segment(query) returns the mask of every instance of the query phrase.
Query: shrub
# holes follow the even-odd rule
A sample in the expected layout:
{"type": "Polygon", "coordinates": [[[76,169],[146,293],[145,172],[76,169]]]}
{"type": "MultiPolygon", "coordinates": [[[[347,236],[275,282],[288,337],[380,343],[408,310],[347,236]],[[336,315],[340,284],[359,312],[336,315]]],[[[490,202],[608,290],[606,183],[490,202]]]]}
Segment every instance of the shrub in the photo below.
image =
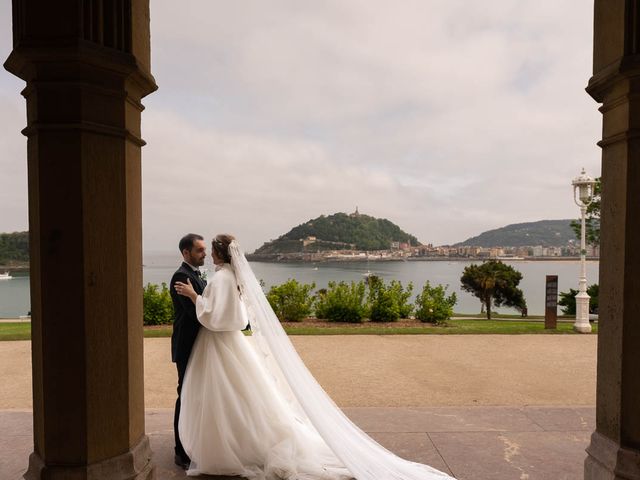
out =
{"type": "Polygon", "coordinates": [[[162,283],[161,288],[155,284],[148,283],[143,290],[143,321],[144,325],[154,325],[171,324],[174,316],[173,306],[169,290],[166,283],[162,283]]]}
{"type": "Polygon", "coordinates": [[[389,288],[398,305],[399,309],[400,318],[409,318],[412,314],[414,310],[414,305],[410,301],[413,290],[413,283],[410,281],[405,290],[400,281],[392,280],[389,288]]]}
{"type": "Polygon", "coordinates": [[[368,295],[368,301],[369,317],[371,321],[382,322],[396,321],[400,318],[406,318],[410,316],[413,310],[413,306],[409,302],[413,288],[411,282],[405,290],[400,281],[392,281],[388,287],[383,280],[376,276],[371,276],[367,280],[369,290],[368,295]]]}
{"type": "MultiPolygon", "coordinates": [[[[560,292],[558,304],[561,308],[562,313],[565,315],[576,315],[576,306],[575,295],[577,295],[578,291],[570,288],[569,292],[560,292]]],[[[587,289],[587,294],[591,297],[589,303],[589,313],[593,314],[598,313],[599,301],[598,302],[599,290],[599,284],[592,284],[587,289]]]]}
{"type": "Polygon", "coordinates": [[[589,306],[590,313],[598,314],[599,310],[599,284],[594,284],[587,288],[587,292],[590,296],[590,308],[589,306]]]}
{"type": "Polygon", "coordinates": [[[327,319],[331,321],[355,323],[361,323],[366,314],[365,295],[365,283],[361,281],[348,284],[345,282],[329,282],[327,289],[319,291],[316,297],[315,308],[315,313],[318,318],[327,319]]]}
{"type": "Polygon", "coordinates": [[[383,280],[377,276],[371,276],[367,278],[368,294],[368,316],[371,321],[378,322],[386,322],[395,321],[400,317],[399,306],[394,300],[392,292],[386,286],[383,280]]]}
{"type": "Polygon", "coordinates": [[[370,290],[370,294],[369,317],[371,321],[378,322],[389,322],[398,320],[400,316],[398,303],[394,301],[392,293],[383,283],[375,288],[370,290]]]}
{"type": "Polygon", "coordinates": [[[453,314],[453,309],[457,301],[457,297],[454,291],[450,296],[446,296],[447,286],[438,285],[432,287],[428,281],[423,288],[422,292],[416,297],[416,318],[424,322],[439,324],[445,323],[453,314]]]}
{"type": "Polygon", "coordinates": [[[308,316],[311,311],[313,301],[313,297],[309,294],[315,287],[315,283],[311,284],[301,284],[293,278],[282,284],[271,287],[267,295],[267,299],[280,321],[299,321],[308,316]]]}

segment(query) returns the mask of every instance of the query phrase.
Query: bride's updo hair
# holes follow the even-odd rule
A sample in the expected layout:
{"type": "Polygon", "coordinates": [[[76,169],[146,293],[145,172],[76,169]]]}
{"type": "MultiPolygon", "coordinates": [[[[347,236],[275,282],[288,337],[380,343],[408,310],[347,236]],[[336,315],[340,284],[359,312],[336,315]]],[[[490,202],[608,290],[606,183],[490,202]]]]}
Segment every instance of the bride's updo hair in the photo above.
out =
{"type": "Polygon", "coordinates": [[[232,235],[226,234],[218,234],[212,241],[212,250],[215,251],[216,255],[226,263],[231,263],[231,256],[229,250],[229,245],[236,238],[232,235]]]}

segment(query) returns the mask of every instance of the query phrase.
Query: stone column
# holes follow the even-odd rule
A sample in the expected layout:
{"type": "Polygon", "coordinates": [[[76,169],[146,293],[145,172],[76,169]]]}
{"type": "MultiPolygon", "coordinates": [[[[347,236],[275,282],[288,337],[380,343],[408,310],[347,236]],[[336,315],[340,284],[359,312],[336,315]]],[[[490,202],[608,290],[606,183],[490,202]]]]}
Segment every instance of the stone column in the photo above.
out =
{"type": "Polygon", "coordinates": [[[27,82],[23,94],[27,103],[28,170],[31,277],[34,444],[25,479],[153,479],[154,471],[144,424],[141,211],[141,147],[145,144],[140,136],[141,98],[157,88],[150,72],[149,0],[87,0],[81,1],[13,0],[13,24],[14,48],[4,67],[27,82]]]}
{"type": "Polygon", "coordinates": [[[585,480],[635,480],[640,479],[640,203],[640,0],[595,0],[594,73],[587,90],[602,106],[600,110],[603,116],[602,161],[602,200],[597,393],[597,413],[596,430],[592,436],[585,465],[585,480]]]}

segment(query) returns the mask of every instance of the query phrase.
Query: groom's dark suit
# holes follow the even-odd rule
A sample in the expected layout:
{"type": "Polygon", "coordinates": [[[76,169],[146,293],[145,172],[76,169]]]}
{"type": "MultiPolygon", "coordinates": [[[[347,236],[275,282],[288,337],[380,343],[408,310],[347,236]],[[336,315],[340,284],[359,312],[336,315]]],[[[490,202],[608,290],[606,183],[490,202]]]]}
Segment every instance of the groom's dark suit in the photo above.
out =
{"type": "Polygon", "coordinates": [[[197,294],[202,294],[207,282],[201,278],[199,271],[194,271],[189,264],[183,262],[171,278],[170,291],[174,309],[174,319],[171,343],[172,353],[172,361],[176,363],[178,374],[178,397],[175,407],[174,422],[175,448],[176,454],[183,458],[187,457],[179,438],[178,425],[180,410],[180,397],[183,380],[192,348],[200,328],[200,324],[196,315],[195,306],[190,298],[177,294],[174,283],[179,282],[186,283],[189,279],[197,294]]]}

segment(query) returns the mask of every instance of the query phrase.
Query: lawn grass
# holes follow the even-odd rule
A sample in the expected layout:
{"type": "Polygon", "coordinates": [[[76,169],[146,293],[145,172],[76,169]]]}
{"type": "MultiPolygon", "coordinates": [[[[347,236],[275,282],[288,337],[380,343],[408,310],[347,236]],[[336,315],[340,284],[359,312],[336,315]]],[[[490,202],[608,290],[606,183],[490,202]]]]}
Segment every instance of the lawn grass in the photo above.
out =
{"type": "MultiPolygon", "coordinates": [[[[543,322],[466,319],[450,320],[446,326],[434,326],[427,324],[414,323],[410,326],[391,323],[377,324],[369,322],[362,324],[348,324],[327,322],[322,324],[288,323],[284,326],[286,332],[290,335],[371,335],[424,334],[573,334],[573,323],[558,323],[557,330],[545,330],[543,322]]],[[[0,323],[0,341],[21,340],[29,340],[31,335],[31,325],[27,322],[17,322],[13,323],[0,323]]],[[[148,338],[170,337],[172,332],[172,326],[160,326],[158,327],[145,327],[144,336],[148,338]]],[[[597,333],[598,325],[592,323],[593,333],[597,333]]]]}
{"type": "MultiPolygon", "coordinates": [[[[353,334],[368,335],[425,334],[574,334],[572,323],[558,323],[557,330],[545,330],[543,322],[520,321],[480,320],[465,320],[451,320],[444,326],[435,326],[427,324],[417,324],[413,326],[396,326],[392,323],[388,324],[377,324],[367,323],[356,326],[330,323],[326,326],[319,327],[315,326],[296,325],[286,324],[285,329],[289,335],[348,335],[353,334]]],[[[593,333],[597,333],[597,323],[593,326],[593,333]]]]}
{"type": "Polygon", "coordinates": [[[31,326],[30,322],[17,322],[13,323],[0,323],[0,341],[19,340],[30,340],[31,336],[31,326]]]}
{"type": "MultiPolygon", "coordinates": [[[[452,317],[458,318],[462,317],[467,318],[471,318],[486,319],[486,313],[466,313],[454,312],[452,317]]],[[[518,318],[523,318],[519,315],[511,314],[504,314],[493,312],[491,313],[492,319],[507,318],[511,319],[518,318]]],[[[545,315],[529,315],[525,318],[530,319],[543,319],[545,315]]]]}
{"type": "MultiPolygon", "coordinates": [[[[508,319],[531,320],[540,320],[545,318],[544,315],[528,315],[525,319],[519,315],[509,314],[503,314],[492,312],[492,319],[508,319]]],[[[469,318],[486,319],[486,313],[478,313],[474,314],[468,313],[454,313],[453,316],[455,318],[469,318]]],[[[556,317],[560,320],[568,320],[575,321],[575,315],[565,315],[561,314],[556,317]]]]}

